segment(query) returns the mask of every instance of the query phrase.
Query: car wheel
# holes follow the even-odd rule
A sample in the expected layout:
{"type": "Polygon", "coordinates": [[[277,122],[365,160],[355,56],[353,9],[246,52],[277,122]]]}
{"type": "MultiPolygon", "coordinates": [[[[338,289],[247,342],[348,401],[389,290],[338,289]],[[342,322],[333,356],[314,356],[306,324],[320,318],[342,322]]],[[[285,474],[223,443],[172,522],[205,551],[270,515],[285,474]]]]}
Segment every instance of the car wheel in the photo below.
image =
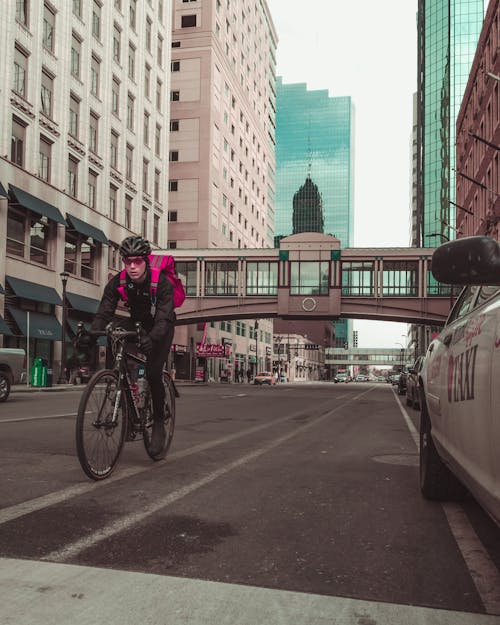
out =
{"type": "Polygon", "coordinates": [[[423,495],[426,499],[441,501],[444,500],[455,500],[463,498],[466,491],[464,487],[451,472],[441,459],[438,453],[433,440],[432,435],[431,423],[425,399],[422,395],[420,402],[421,402],[420,432],[420,488],[423,495]]]}
{"type": "Polygon", "coordinates": [[[0,373],[0,402],[5,402],[7,399],[10,393],[10,381],[8,377],[8,376],[3,373],[0,373]]]}

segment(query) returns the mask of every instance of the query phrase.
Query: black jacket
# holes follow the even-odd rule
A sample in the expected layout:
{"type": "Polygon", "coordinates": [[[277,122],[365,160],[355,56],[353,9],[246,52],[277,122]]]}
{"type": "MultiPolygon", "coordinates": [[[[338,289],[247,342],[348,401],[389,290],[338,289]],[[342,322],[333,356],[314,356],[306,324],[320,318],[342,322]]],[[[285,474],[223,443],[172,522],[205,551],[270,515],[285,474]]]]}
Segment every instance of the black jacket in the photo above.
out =
{"type": "MultiPolygon", "coordinates": [[[[152,312],[152,305],[150,291],[151,271],[148,266],[145,282],[139,285],[135,284],[127,275],[127,282],[126,286],[131,320],[135,322],[140,321],[152,340],[156,342],[162,340],[167,333],[170,325],[175,323],[176,317],[173,302],[173,286],[164,274],[160,274],[156,295],[156,309],[153,317],[152,312]]],[[[92,323],[91,330],[103,330],[109,322],[113,320],[116,308],[121,298],[118,289],[120,282],[120,273],[110,279],[105,288],[98,310],[92,323]]]]}

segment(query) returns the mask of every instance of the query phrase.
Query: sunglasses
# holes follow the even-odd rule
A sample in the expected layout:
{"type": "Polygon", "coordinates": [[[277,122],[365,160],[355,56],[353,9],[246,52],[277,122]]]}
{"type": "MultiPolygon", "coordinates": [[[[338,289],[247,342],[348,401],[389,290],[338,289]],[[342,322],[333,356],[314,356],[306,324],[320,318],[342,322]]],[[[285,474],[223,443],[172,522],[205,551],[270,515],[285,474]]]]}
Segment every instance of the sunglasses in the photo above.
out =
{"type": "Polygon", "coordinates": [[[142,257],[125,257],[124,256],[123,261],[126,266],[130,266],[134,265],[138,266],[145,262],[145,259],[142,257]]]}

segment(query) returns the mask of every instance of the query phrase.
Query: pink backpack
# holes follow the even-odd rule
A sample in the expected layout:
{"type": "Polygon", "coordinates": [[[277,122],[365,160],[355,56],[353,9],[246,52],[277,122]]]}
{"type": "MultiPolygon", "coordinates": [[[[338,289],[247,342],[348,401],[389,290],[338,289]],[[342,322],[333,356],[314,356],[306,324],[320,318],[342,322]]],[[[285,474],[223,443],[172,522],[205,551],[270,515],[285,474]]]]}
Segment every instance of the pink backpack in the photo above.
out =
{"type": "MultiPolygon", "coordinates": [[[[176,271],[174,258],[170,255],[152,255],[148,256],[149,262],[151,269],[151,278],[150,293],[153,306],[156,306],[156,293],[160,274],[164,273],[173,286],[173,295],[174,307],[180,307],[183,303],[186,297],[184,287],[181,280],[178,276],[176,271]]],[[[124,268],[120,274],[120,285],[118,289],[121,299],[125,302],[129,301],[126,289],[127,280],[126,271],[124,268]]]]}

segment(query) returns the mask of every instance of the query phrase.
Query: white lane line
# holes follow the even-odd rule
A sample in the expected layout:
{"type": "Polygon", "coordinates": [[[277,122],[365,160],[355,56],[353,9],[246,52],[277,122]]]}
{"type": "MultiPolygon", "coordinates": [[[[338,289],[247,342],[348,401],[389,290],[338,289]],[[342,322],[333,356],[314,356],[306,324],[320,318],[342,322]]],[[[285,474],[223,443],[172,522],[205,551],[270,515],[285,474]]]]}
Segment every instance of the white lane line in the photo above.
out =
{"type": "MultiPolygon", "coordinates": [[[[493,615],[500,615],[500,573],[475,532],[462,507],[458,503],[442,502],[441,505],[444,510],[448,523],[486,612],[493,615]]],[[[394,392],[396,399],[418,450],[419,450],[419,435],[397,394],[394,392]]]]}
{"type": "Polygon", "coordinates": [[[73,417],[77,416],[77,413],[64,413],[66,414],[52,415],[48,415],[36,416],[5,419],[0,419],[0,425],[4,423],[8,423],[28,421],[39,420],[54,419],[68,417],[73,417]]]}
{"type": "MultiPolygon", "coordinates": [[[[23,502],[7,508],[0,510],[0,525],[20,517],[92,491],[97,488],[102,488],[108,485],[144,472],[158,470],[164,465],[160,462],[146,466],[135,466],[124,469],[118,469],[119,472],[115,473],[103,482],[95,482],[87,481],[83,484],[79,484],[23,502]]],[[[212,448],[274,426],[306,413],[303,409],[294,413],[260,425],[253,426],[242,431],[227,435],[214,440],[198,444],[186,449],[171,453],[166,457],[168,462],[202,452],[212,448]]],[[[315,407],[315,411],[320,413],[323,409],[331,406],[331,399],[315,407]]]]}
{"type": "MultiPolygon", "coordinates": [[[[56,562],[63,562],[76,556],[85,550],[96,545],[101,542],[142,522],[150,516],[180,499],[205,486],[236,469],[256,459],[294,437],[320,424],[342,408],[349,402],[340,405],[322,415],[310,422],[302,425],[282,436],[226,465],[183,487],[163,497],[141,510],[124,516],[110,523],[97,531],[46,555],[41,560],[56,562]]],[[[368,390],[354,397],[355,400],[370,391],[368,390]]]]}

